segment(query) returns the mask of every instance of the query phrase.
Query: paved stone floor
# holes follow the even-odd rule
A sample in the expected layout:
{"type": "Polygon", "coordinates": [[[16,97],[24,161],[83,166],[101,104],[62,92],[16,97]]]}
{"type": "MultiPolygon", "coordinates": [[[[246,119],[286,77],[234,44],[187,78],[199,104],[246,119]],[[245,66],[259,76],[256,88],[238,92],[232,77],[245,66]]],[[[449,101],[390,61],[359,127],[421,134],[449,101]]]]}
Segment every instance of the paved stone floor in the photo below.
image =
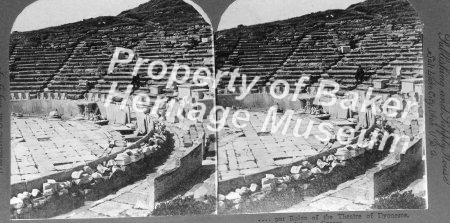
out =
{"type": "MultiPolygon", "coordinates": [[[[290,124],[286,135],[282,134],[283,125],[276,133],[270,134],[272,121],[270,121],[266,132],[261,132],[262,127],[267,115],[267,111],[250,111],[250,122],[238,121],[239,124],[247,124],[246,128],[240,129],[233,126],[231,118],[234,113],[232,110],[227,118],[227,126],[219,136],[218,163],[219,181],[257,173],[272,169],[278,166],[287,165],[317,154],[326,150],[331,147],[326,145],[317,139],[314,135],[325,136],[318,129],[319,124],[323,121],[315,118],[310,115],[300,114],[295,114],[290,124]],[[314,123],[309,137],[294,137],[293,132],[297,119],[302,119],[299,131],[300,134],[305,133],[310,121],[314,123]]],[[[331,123],[336,129],[338,120],[333,121],[325,121],[331,123]]],[[[282,114],[278,114],[277,121],[281,119],[282,114]]]]}
{"type": "Polygon", "coordinates": [[[49,120],[45,118],[37,117],[17,118],[12,116],[11,121],[11,146],[12,150],[11,161],[11,184],[38,178],[78,166],[107,155],[111,152],[109,145],[109,140],[121,139],[121,134],[108,127],[95,125],[86,121],[73,121],[49,120]]]}

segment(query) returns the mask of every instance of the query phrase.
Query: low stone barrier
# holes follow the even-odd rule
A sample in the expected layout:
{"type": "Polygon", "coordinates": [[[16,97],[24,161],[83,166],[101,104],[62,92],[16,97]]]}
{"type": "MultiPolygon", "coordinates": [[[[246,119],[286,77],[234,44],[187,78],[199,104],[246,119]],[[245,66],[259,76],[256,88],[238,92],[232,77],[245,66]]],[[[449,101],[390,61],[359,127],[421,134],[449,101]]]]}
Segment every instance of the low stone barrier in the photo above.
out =
{"type": "Polygon", "coordinates": [[[387,189],[395,187],[398,183],[406,184],[410,183],[419,178],[419,176],[423,176],[423,170],[420,169],[420,165],[423,161],[423,150],[422,139],[420,139],[410,146],[404,154],[399,154],[400,160],[390,165],[385,167],[379,171],[374,174],[374,188],[375,196],[388,192],[387,189]]]}
{"type": "Polygon", "coordinates": [[[65,100],[48,100],[32,99],[30,100],[19,100],[11,101],[11,112],[15,113],[32,114],[48,115],[50,111],[54,111],[56,108],[60,114],[63,114],[62,118],[67,119],[75,117],[81,114],[79,110],[77,101],[65,100]]]}
{"type": "Polygon", "coordinates": [[[178,186],[190,176],[194,172],[202,166],[204,146],[205,137],[205,133],[203,132],[196,137],[197,140],[190,147],[186,147],[187,151],[183,155],[183,156],[176,160],[175,165],[172,169],[163,170],[162,172],[158,173],[158,176],[154,180],[154,187],[155,201],[159,199],[166,194],[171,191],[178,186]]]}
{"type": "Polygon", "coordinates": [[[275,99],[271,94],[265,93],[254,93],[247,95],[244,99],[240,100],[235,99],[240,95],[238,94],[218,94],[216,97],[216,104],[225,107],[230,107],[235,106],[245,108],[268,108],[274,105],[278,104],[280,108],[285,109],[297,110],[302,109],[306,106],[306,100],[314,100],[313,97],[309,98],[305,98],[301,100],[300,96],[296,101],[292,101],[293,94],[289,94],[286,98],[282,99],[275,99]]]}

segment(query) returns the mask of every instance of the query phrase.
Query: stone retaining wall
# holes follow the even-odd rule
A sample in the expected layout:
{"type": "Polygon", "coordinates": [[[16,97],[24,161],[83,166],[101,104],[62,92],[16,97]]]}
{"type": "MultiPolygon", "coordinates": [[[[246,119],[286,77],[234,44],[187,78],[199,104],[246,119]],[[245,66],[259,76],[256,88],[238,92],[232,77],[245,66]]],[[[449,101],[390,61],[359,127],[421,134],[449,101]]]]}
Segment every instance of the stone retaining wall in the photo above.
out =
{"type": "MultiPolygon", "coordinates": [[[[246,108],[260,108],[265,109],[278,104],[282,109],[286,109],[297,110],[304,108],[307,101],[298,99],[296,101],[292,101],[293,94],[290,94],[283,99],[275,99],[271,94],[265,93],[255,93],[247,95],[242,101],[235,98],[239,96],[239,94],[223,94],[225,95],[217,94],[216,104],[225,107],[229,107],[234,106],[246,108]]],[[[310,98],[306,98],[309,100],[314,100],[310,98]]]]}
{"type": "Polygon", "coordinates": [[[173,190],[177,187],[190,176],[195,171],[202,166],[204,146],[205,134],[201,133],[199,137],[200,140],[190,147],[188,151],[184,155],[184,156],[176,160],[176,165],[173,169],[159,173],[157,177],[154,180],[154,187],[155,201],[159,199],[164,195],[173,190]]]}
{"type": "Polygon", "coordinates": [[[410,146],[404,154],[396,155],[400,157],[400,161],[393,164],[385,167],[379,171],[374,174],[374,186],[375,196],[379,195],[386,192],[390,188],[391,188],[399,183],[405,184],[406,183],[410,183],[417,179],[418,176],[423,176],[423,170],[419,167],[423,162],[423,151],[422,138],[410,146]],[[402,182],[406,180],[411,182],[402,182]]]}
{"type": "Polygon", "coordinates": [[[48,100],[32,99],[30,100],[15,100],[11,101],[11,112],[16,113],[31,114],[48,115],[50,111],[54,111],[56,108],[60,114],[63,114],[62,118],[67,119],[72,118],[80,114],[77,104],[78,101],[64,100],[48,100]]]}

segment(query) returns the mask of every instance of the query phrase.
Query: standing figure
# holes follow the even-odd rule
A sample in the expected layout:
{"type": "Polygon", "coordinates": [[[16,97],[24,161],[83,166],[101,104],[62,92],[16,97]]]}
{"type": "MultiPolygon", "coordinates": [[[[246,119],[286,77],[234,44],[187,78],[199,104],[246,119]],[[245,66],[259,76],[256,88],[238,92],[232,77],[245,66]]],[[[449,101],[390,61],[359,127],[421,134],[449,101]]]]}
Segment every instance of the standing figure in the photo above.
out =
{"type": "Polygon", "coordinates": [[[358,68],[355,75],[356,83],[357,84],[359,84],[363,82],[364,80],[365,72],[361,65],[358,65],[358,68]]]}
{"type": "Polygon", "coordinates": [[[133,92],[139,89],[140,85],[140,78],[139,74],[136,74],[136,75],[132,77],[132,81],[131,83],[133,86],[132,92],[133,92]]]}

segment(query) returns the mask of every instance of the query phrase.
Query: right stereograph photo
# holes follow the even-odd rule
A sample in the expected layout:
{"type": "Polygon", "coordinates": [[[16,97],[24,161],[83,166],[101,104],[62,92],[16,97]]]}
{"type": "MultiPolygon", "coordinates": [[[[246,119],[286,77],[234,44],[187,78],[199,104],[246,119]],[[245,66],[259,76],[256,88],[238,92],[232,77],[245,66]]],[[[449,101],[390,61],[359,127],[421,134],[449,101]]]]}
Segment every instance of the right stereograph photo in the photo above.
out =
{"type": "MultiPolygon", "coordinates": [[[[347,0],[343,1],[323,0],[282,0],[236,0],[226,10],[214,35],[216,80],[218,84],[216,102],[221,108],[217,114],[218,128],[218,214],[288,212],[358,211],[396,209],[427,209],[427,192],[425,164],[423,62],[422,47],[423,24],[411,3],[405,0],[347,0]]],[[[357,214],[338,216],[342,219],[358,219],[357,214]]]]}

